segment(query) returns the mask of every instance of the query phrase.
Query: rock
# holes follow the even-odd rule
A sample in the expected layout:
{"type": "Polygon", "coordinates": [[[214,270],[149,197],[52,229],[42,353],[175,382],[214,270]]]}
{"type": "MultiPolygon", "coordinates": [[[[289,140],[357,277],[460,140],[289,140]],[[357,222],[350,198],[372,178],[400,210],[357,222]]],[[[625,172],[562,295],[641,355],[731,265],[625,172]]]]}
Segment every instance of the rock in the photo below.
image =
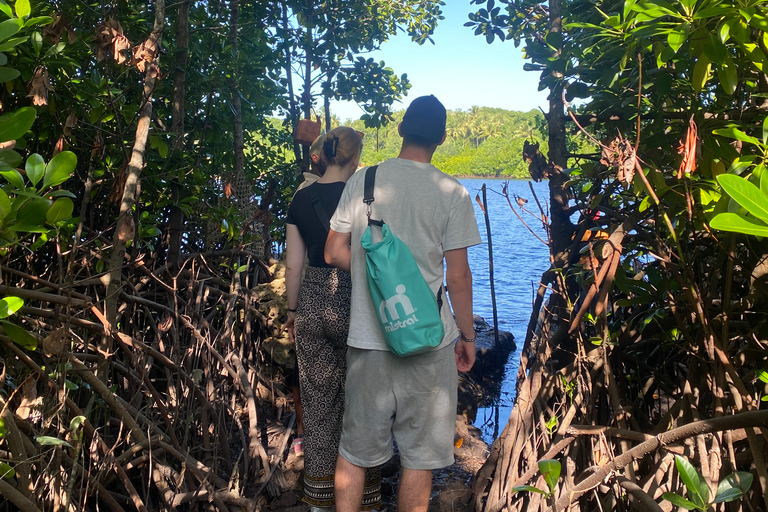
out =
{"type": "Polygon", "coordinates": [[[481,317],[475,315],[476,349],[476,361],[471,371],[460,375],[458,395],[459,399],[458,413],[467,418],[468,423],[472,423],[476,416],[478,405],[487,401],[487,398],[499,393],[504,374],[505,367],[510,355],[517,348],[512,333],[505,331],[499,331],[499,342],[497,346],[494,339],[493,328],[481,317]]]}

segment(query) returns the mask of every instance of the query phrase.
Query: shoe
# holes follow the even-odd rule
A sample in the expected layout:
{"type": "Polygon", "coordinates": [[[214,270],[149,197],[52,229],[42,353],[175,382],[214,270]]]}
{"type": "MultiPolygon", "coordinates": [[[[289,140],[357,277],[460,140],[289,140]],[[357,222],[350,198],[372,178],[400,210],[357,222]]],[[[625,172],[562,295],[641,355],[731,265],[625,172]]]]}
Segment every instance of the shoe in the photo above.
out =
{"type": "Polygon", "coordinates": [[[294,453],[297,457],[303,457],[304,455],[304,444],[303,437],[297,437],[294,441],[292,447],[292,449],[294,453]]]}

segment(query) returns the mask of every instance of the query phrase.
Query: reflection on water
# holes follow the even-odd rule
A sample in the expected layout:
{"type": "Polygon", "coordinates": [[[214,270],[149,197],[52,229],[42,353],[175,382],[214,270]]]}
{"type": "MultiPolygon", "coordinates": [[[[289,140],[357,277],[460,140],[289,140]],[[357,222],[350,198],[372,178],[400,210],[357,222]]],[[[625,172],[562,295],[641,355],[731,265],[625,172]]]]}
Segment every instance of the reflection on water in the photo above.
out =
{"type": "MultiPolygon", "coordinates": [[[[521,222],[511,210],[506,198],[501,193],[504,181],[496,179],[461,179],[473,200],[476,218],[484,244],[469,248],[469,260],[473,275],[474,312],[491,323],[493,318],[489,278],[488,251],[484,215],[475,198],[481,191],[482,184],[486,184],[489,217],[493,244],[496,299],[499,323],[499,329],[512,332],[518,349],[511,354],[506,366],[504,379],[500,387],[499,396],[491,406],[479,408],[475,424],[483,433],[484,440],[489,443],[497,437],[508,421],[514,398],[516,378],[520,355],[535,295],[541,275],[549,266],[548,250],[521,222]]],[[[527,180],[514,180],[509,182],[509,194],[516,209],[520,212],[513,195],[527,199],[526,208],[539,216],[538,210],[527,180]]],[[[546,239],[541,222],[533,216],[521,213],[524,220],[541,238],[546,239]]],[[[548,204],[548,186],[546,182],[532,184],[542,205],[548,204]]]]}

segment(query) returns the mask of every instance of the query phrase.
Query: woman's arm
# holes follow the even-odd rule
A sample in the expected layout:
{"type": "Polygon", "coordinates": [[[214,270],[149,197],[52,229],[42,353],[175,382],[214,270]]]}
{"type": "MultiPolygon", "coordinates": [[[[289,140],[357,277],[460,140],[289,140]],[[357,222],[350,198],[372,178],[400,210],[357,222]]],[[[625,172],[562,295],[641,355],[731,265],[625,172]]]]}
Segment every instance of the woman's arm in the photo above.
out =
{"type": "Polygon", "coordinates": [[[302,271],[306,256],[306,247],[302,238],[296,225],[292,224],[287,224],[286,245],[286,269],[285,276],[286,290],[289,312],[287,321],[283,328],[288,331],[291,342],[295,342],[294,322],[295,318],[295,311],[298,305],[299,290],[301,283],[302,271]]]}

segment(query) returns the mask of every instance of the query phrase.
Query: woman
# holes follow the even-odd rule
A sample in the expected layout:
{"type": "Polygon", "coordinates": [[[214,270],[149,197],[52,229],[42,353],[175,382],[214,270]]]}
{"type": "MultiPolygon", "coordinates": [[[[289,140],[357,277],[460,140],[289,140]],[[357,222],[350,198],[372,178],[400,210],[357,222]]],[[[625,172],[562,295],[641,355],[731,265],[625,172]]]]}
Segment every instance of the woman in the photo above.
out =
{"type": "MultiPolygon", "coordinates": [[[[298,364],[295,360],[291,380],[292,392],[296,417],[297,435],[292,446],[293,453],[295,457],[304,457],[304,438],[303,409],[301,400],[300,389],[298,364]]],[[[320,178],[325,174],[325,164],[321,159],[322,148],[326,138],[326,134],[321,134],[312,143],[309,150],[310,158],[310,172],[303,172],[304,181],[299,186],[297,192],[316,182],[320,178]]]]}
{"type": "MultiPolygon", "coordinates": [[[[296,192],[288,211],[286,284],[289,314],[285,327],[296,346],[304,421],[304,501],[311,505],[313,511],[329,510],[334,504],[333,481],[343,416],[346,367],[346,343],[349,326],[351,287],[350,275],[346,272],[329,266],[324,262],[324,248],[329,228],[329,224],[347,180],[357,170],[362,146],[361,135],[350,127],[339,127],[327,133],[320,159],[325,168],[323,176],[314,183],[296,192]],[[301,274],[305,256],[310,260],[303,279],[301,274]]],[[[364,500],[365,508],[373,508],[380,503],[380,472],[378,468],[367,473],[364,500]]]]}

